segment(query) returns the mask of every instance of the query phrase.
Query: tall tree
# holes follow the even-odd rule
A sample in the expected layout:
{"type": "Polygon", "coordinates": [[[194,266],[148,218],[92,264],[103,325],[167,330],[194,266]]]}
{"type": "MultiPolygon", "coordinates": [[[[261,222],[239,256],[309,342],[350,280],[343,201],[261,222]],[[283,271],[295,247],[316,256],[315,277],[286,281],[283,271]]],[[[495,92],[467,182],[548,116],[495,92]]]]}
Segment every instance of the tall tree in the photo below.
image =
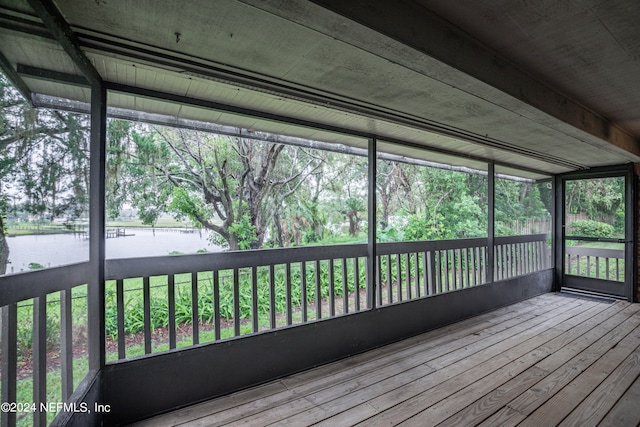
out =
{"type": "Polygon", "coordinates": [[[261,142],[243,138],[222,136],[193,131],[157,127],[152,133],[140,134],[134,133],[133,176],[145,191],[139,192],[133,199],[141,213],[168,209],[214,232],[231,250],[260,248],[264,244],[269,227],[279,209],[322,164],[323,159],[307,149],[279,144],[261,142]]]}
{"type": "Polygon", "coordinates": [[[70,218],[76,218],[86,211],[88,180],[88,120],[84,116],[44,109],[35,110],[25,101],[4,76],[0,74],[0,212],[0,274],[5,274],[9,255],[9,248],[6,236],[6,204],[9,196],[25,198],[22,202],[30,214],[43,216],[52,219],[65,215],[70,218]]]}

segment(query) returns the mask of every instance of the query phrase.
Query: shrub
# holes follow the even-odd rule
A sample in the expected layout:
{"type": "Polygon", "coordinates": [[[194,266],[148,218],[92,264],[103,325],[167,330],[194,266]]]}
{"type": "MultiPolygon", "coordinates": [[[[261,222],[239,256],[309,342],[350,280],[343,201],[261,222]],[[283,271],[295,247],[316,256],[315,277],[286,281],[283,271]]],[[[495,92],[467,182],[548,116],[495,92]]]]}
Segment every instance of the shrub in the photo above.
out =
{"type": "Polygon", "coordinates": [[[611,237],[614,232],[614,227],[606,223],[590,220],[580,220],[572,223],[571,227],[573,231],[573,234],[581,236],[590,237],[611,237]]]}

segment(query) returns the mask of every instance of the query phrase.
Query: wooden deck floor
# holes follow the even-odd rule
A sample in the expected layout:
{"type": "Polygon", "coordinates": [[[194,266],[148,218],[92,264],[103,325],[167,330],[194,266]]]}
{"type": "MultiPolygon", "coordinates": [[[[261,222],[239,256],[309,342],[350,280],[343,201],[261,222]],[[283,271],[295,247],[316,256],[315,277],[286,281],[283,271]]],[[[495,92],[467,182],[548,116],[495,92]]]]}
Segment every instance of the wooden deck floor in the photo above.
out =
{"type": "Polygon", "coordinates": [[[196,405],[142,422],[138,426],[168,426],[273,425],[374,426],[378,425],[453,426],[475,425],[490,426],[524,425],[529,426],[637,426],[640,421],[640,305],[623,302],[610,303],[577,298],[560,294],[548,294],[356,356],[244,391],[196,405]]]}

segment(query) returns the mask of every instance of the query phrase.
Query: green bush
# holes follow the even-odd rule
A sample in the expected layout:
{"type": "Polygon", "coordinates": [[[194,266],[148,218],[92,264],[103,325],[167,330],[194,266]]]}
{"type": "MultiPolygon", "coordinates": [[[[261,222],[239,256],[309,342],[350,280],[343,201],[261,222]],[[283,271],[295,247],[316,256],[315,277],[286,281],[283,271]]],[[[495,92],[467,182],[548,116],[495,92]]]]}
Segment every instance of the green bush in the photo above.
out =
{"type": "Polygon", "coordinates": [[[32,270],[44,269],[45,267],[45,266],[39,263],[35,262],[30,262],[28,266],[29,269],[32,270]]]}
{"type": "Polygon", "coordinates": [[[613,236],[614,231],[614,227],[606,223],[590,220],[580,220],[572,223],[571,226],[574,235],[589,237],[600,237],[604,238],[613,236]]]}

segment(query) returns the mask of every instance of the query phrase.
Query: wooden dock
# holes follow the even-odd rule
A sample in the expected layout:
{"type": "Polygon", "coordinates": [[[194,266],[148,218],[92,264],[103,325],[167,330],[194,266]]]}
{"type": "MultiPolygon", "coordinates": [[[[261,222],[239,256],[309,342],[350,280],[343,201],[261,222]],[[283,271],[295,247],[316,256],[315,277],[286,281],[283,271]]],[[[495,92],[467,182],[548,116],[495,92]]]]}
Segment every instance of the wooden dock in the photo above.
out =
{"type": "MultiPolygon", "coordinates": [[[[447,426],[556,426],[636,426],[640,421],[640,305],[620,301],[610,302],[578,298],[563,294],[547,294],[387,346],[243,391],[159,416],[136,424],[140,426],[305,425],[340,426],[360,425],[447,426]]],[[[234,375],[221,369],[219,375],[234,375]]],[[[256,363],[260,363],[260,355],[256,355],[256,363]]]]}

